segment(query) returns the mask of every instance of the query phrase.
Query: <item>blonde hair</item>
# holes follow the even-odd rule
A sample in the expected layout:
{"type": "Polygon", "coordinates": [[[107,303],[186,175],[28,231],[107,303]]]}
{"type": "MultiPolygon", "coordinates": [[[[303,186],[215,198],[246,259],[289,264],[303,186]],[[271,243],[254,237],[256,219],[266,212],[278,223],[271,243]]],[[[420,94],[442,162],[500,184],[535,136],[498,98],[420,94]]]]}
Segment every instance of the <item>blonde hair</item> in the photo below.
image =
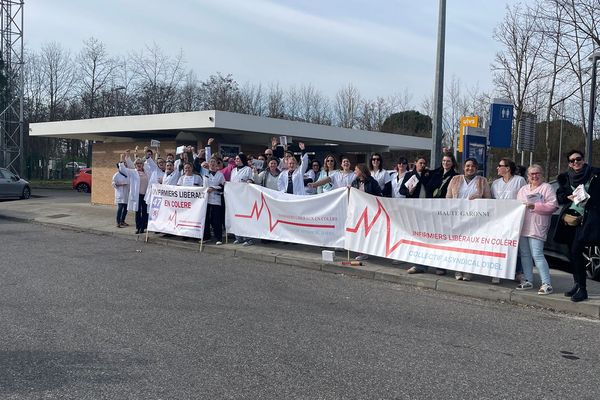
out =
{"type": "Polygon", "coordinates": [[[544,170],[541,165],[537,164],[531,164],[527,169],[527,173],[529,173],[531,169],[538,169],[542,175],[543,173],[544,175],[544,170]]]}
{"type": "Polygon", "coordinates": [[[142,165],[144,164],[144,160],[143,159],[138,157],[138,158],[135,159],[134,164],[134,165],[138,164],[142,164],[142,165]]]}

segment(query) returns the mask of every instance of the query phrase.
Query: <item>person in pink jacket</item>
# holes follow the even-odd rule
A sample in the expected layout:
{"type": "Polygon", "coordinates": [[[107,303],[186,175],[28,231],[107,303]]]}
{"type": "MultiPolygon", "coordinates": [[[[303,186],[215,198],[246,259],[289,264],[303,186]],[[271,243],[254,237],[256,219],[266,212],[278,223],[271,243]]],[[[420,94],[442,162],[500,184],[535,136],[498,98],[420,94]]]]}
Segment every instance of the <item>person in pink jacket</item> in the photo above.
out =
{"type": "Polygon", "coordinates": [[[551,216],[558,207],[556,193],[550,184],[543,182],[542,167],[537,164],[532,164],[527,171],[528,184],[522,187],[517,194],[517,199],[526,204],[526,211],[519,242],[519,254],[523,268],[524,276],[516,290],[528,290],[533,288],[533,263],[537,268],[541,278],[542,284],[538,292],[539,295],[547,295],[553,292],[548,264],[544,256],[544,245],[550,226],[551,216]]]}

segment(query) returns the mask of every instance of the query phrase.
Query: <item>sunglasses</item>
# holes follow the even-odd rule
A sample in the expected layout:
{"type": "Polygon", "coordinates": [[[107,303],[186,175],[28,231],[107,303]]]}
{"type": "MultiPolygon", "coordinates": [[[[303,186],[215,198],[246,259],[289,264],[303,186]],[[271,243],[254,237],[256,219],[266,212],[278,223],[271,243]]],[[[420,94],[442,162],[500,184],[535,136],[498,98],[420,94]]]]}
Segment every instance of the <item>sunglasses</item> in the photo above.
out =
{"type": "Polygon", "coordinates": [[[584,159],[581,157],[574,157],[576,158],[568,159],[569,163],[573,164],[573,163],[582,161],[584,159]]]}
{"type": "Polygon", "coordinates": [[[503,167],[507,167],[507,165],[498,164],[497,167],[499,168],[503,167]]]}
{"type": "Polygon", "coordinates": [[[381,158],[373,158],[370,160],[375,161],[381,161],[381,158]]]}
{"type": "Polygon", "coordinates": [[[334,162],[334,160],[326,160],[326,162],[334,162]]]}

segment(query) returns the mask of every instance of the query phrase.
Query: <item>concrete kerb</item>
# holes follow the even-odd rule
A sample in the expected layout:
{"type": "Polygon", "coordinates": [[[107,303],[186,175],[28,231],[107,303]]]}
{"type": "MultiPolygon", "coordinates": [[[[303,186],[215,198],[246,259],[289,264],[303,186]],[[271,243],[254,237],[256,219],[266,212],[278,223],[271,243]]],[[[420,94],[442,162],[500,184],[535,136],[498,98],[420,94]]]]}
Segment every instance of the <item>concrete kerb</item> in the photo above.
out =
{"type": "MultiPolygon", "coordinates": [[[[533,292],[523,292],[501,287],[475,282],[456,282],[450,279],[443,279],[431,274],[407,274],[405,269],[365,264],[361,266],[347,266],[336,263],[323,262],[319,259],[279,255],[274,252],[269,254],[257,253],[253,248],[232,248],[227,245],[217,246],[209,244],[203,246],[203,251],[208,254],[235,257],[292,266],[357,277],[442,291],[458,295],[531,306],[598,319],[600,319],[600,304],[588,302],[575,303],[566,298],[555,295],[551,296],[540,296],[533,292]]],[[[115,236],[143,242],[146,235],[132,235],[128,233],[112,232],[91,228],[85,228],[62,224],[56,222],[40,221],[33,218],[10,216],[0,214],[0,218],[11,221],[33,223],[78,232],[85,232],[107,236],[115,236]]],[[[150,236],[147,244],[172,246],[190,251],[200,251],[200,246],[197,241],[187,242],[150,236]]]]}

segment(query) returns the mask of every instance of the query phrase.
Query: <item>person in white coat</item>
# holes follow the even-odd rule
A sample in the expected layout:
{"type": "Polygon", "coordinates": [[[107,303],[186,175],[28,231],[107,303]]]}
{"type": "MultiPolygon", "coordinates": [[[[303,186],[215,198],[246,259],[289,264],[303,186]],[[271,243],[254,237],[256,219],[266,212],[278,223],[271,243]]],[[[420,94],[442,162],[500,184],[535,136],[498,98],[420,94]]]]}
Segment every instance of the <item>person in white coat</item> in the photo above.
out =
{"type": "Polygon", "coordinates": [[[221,219],[222,211],[222,196],[225,179],[223,174],[218,169],[217,159],[215,157],[211,157],[208,162],[209,169],[206,176],[203,177],[205,186],[208,187],[207,211],[206,213],[204,235],[203,241],[210,240],[211,227],[216,241],[216,245],[222,245],[222,223],[221,219]]]}
{"type": "Polygon", "coordinates": [[[193,173],[193,166],[190,162],[186,162],[183,167],[184,174],[180,177],[177,183],[178,186],[202,186],[203,181],[201,176],[193,173]]]}
{"type": "Polygon", "coordinates": [[[145,164],[143,159],[138,158],[132,163],[128,152],[121,155],[121,160],[119,163],[119,170],[129,177],[129,193],[127,210],[132,211],[136,213],[136,234],[144,233],[147,226],[148,220],[147,205],[144,199],[148,186],[149,178],[151,174],[152,167],[156,165],[151,158],[147,159],[145,164]],[[127,168],[132,165],[135,168],[127,168]]]}
{"type": "MultiPolygon", "coordinates": [[[[118,171],[112,176],[112,185],[114,189],[115,199],[115,203],[117,206],[117,212],[116,216],[117,228],[122,228],[128,226],[128,225],[125,221],[127,213],[127,207],[129,191],[129,178],[124,172],[118,171]]],[[[117,164],[117,168],[119,168],[119,164],[117,164]]]]}
{"type": "Polygon", "coordinates": [[[176,185],[180,177],[180,172],[175,167],[174,161],[167,161],[165,167],[165,172],[162,178],[162,180],[158,182],[164,185],[176,185]]]}
{"type": "MultiPolygon", "coordinates": [[[[278,177],[278,190],[285,193],[300,195],[306,195],[304,183],[304,174],[309,165],[308,154],[305,153],[302,157],[301,166],[298,169],[297,159],[293,156],[287,158],[287,167],[278,177]]],[[[300,142],[299,145],[300,149],[304,152],[305,148],[304,143],[300,142]]]]}

